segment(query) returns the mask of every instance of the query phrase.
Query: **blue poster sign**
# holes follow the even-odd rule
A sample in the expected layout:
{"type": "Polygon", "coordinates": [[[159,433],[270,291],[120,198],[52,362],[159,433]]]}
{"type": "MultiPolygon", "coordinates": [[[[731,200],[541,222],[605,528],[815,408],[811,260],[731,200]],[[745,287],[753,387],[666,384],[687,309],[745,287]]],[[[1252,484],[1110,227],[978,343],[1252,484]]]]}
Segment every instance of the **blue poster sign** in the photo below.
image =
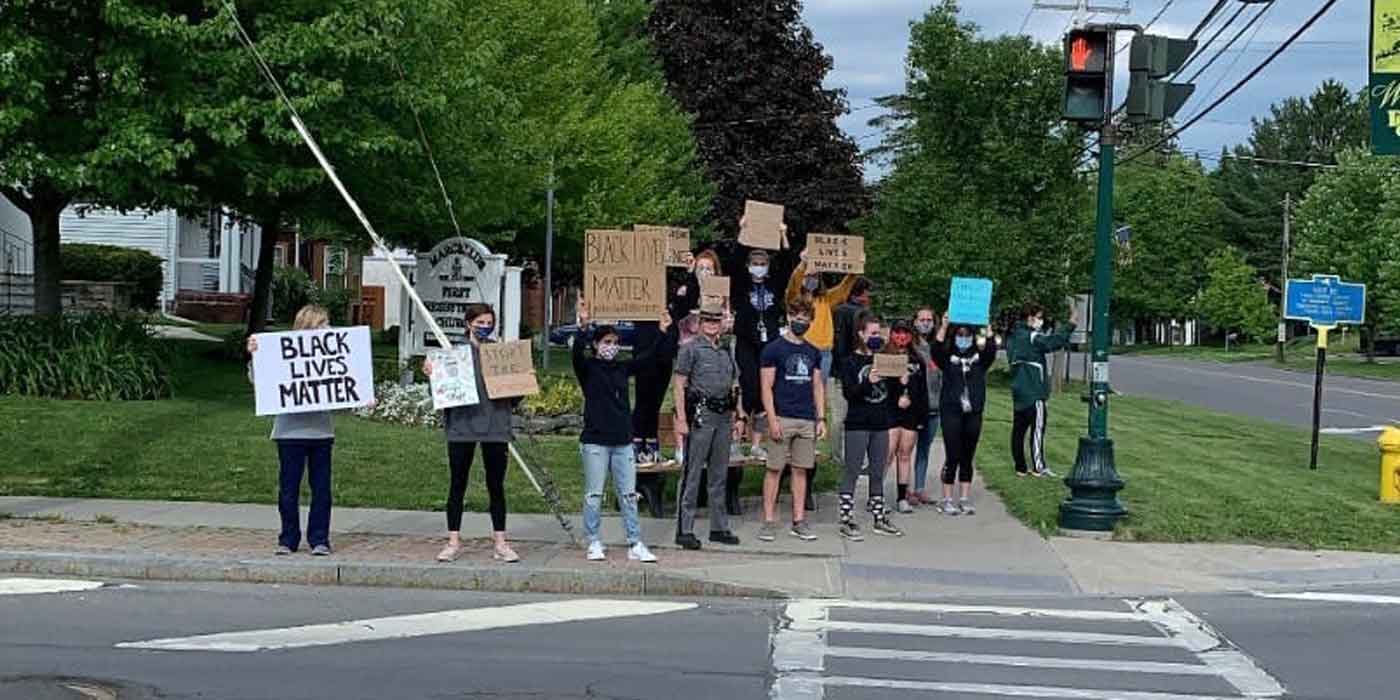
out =
{"type": "Polygon", "coordinates": [[[953,277],[951,284],[949,310],[949,319],[951,323],[981,326],[990,325],[990,308],[992,300],[993,283],[990,279],[953,277]]]}
{"type": "Polygon", "coordinates": [[[1289,319],[1307,321],[1314,326],[1359,325],[1365,321],[1365,284],[1343,283],[1338,276],[1315,275],[1309,280],[1288,280],[1285,289],[1285,317],[1289,319]]]}

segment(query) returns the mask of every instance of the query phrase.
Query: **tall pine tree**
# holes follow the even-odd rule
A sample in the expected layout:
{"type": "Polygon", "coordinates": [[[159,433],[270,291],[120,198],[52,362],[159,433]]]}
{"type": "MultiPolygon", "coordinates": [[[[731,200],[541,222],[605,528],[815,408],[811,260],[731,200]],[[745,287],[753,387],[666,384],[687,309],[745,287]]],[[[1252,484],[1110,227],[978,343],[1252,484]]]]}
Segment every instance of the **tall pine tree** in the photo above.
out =
{"type": "Polygon", "coordinates": [[[711,210],[716,229],[723,237],[735,237],[745,198],[785,204],[792,246],[801,248],[808,232],[845,232],[848,222],[864,213],[867,200],[857,145],[837,127],[836,119],[848,111],[844,90],[823,88],[823,80],[834,65],[802,20],[800,0],[655,0],[648,26],[671,94],[695,119],[693,130],[709,177],[719,188],[711,210]]]}

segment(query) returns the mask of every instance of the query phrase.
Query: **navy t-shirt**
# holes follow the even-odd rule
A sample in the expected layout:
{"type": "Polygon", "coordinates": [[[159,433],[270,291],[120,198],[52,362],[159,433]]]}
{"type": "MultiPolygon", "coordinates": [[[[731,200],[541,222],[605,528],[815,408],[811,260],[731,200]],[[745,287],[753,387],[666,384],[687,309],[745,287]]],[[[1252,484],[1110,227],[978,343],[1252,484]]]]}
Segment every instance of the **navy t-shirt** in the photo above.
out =
{"type": "Polygon", "coordinates": [[[820,367],[821,353],[808,342],[793,343],[785,337],[780,337],[765,346],[760,357],[762,368],[772,368],[776,369],[773,390],[774,409],[780,417],[809,420],[815,420],[817,416],[812,384],[815,374],[820,367]]]}

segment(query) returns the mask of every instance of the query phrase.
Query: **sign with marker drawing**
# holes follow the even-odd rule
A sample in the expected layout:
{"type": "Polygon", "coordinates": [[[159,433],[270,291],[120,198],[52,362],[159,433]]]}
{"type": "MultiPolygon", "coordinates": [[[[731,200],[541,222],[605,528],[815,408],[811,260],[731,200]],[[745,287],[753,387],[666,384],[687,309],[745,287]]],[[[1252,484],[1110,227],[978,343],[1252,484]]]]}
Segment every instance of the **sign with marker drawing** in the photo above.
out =
{"type": "Polygon", "coordinates": [[[639,225],[632,227],[636,231],[653,231],[662,233],[666,239],[665,266],[670,267],[684,268],[689,266],[685,258],[690,251],[690,229],[682,227],[646,225],[639,225]]]}
{"type": "Polygon", "coordinates": [[[536,394],[540,392],[535,373],[531,349],[532,345],[529,340],[481,344],[478,348],[480,355],[484,381],[489,399],[496,399],[522,397],[536,394]]]}
{"type": "Polygon", "coordinates": [[[474,405],[480,402],[476,384],[476,371],[471,345],[464,345],[445,350],[429,350],[428,356],[431,363],[430,386],[435,410],[474,405]]]}
{"type": "Polygon", "coordinates": [[[666,238],[662,233],[654,231],[589,230],[585,235],[584,296],[588,301],[592,319],[599,321],[658,321],[666,306],[665,268],[666,238]]]}
{"type": "Polygon", "coordinates": [[[850,236],[812,233],[808,235],[806,248],[808,271],[813,272],[827,272],[847,274],[862,274],[865,270],[864,238],[857,236],[850,236]]]}
{"type": "Polygon", "coordinates": [[[771,250],[780,250],[783,246],[782,226],[784,221],[785,208],[779,205],[749,200],[745,202],[744,226],[740,231],[738,239],[740,243],[750,247],[771,250]]]}
{"type": "Polygon", "coordinates": [[[303,413],[358,408],[368,405],[373,398],[372,347],[368,326],[350,327],[256,334],[257,348],[252,357],[256,410],[258,416],[303,413]]]}
{"type": "Polygon", "coordinates": [[[993,283],[990,279],[954,277],[951,282],[949,309],[949,319],[951,323],[979,326],[989,325],[993,288],[993,283]]]}
{"type": "Polygon", "coordinates": [[[905,354],[881,353],[875,353],[873,367],[882,379],[903,377],[908,372],[908,359],[905,354]]]}
{"type": "Polygon", "coordinates": [[[706,297],[716,298],[720,300],[721,305],[727,305],[731,294],[731,279],[726,276],[707,275],[699,278],[700,283],[702,303],[706,297]]]}

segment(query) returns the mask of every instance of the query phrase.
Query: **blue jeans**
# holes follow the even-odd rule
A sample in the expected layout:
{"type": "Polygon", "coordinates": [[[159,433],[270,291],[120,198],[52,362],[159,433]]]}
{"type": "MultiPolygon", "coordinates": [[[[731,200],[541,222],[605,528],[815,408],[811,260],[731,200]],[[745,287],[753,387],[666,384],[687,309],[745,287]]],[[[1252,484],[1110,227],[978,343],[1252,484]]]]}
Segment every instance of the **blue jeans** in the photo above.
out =
{"type": "Polygon", "coordinates": [[[932,451],[932,445],[937,433],[940,422],[939,414],[934,413],[929,416],[923,429],[918,432],[916,447],[917,447],[914,468],[914,490],[922,492],[925,487],[928,466],[932,451]]]}
{"type": "Polygon", "coordinates": [[[309,471],[308,481],[311,493],[311,501],[306,532],[306,541],[310,546],[329,545],[329,535],[332,503],[331,480],[331,461],[333,440],[278,440],[277,444],[280,464],[279,477],[279,499],[278,503],[281,525],[278,543],[294,551],[299,548],[302,533],[300,528],[299,495],[303,472],[309,471]]]}
{"type": "Polygon", "coordinates": [[[830,386],[833,358],[833,350],[824,350],[820,352],[820,369],[824,383],[828,387],[830,386]]]}
{"type": "Polygon", "coordinates": [[[641,541],[641,537],[637,503],[635,455],[632,445],[612,446],[581,444],[580,449],[584,472],[584,497],[583,520],[585,538],[591,542],[600,539],[601,507],[607,474],[611,472],[620,507],[625,533],[630,545],[641,541]]]}

